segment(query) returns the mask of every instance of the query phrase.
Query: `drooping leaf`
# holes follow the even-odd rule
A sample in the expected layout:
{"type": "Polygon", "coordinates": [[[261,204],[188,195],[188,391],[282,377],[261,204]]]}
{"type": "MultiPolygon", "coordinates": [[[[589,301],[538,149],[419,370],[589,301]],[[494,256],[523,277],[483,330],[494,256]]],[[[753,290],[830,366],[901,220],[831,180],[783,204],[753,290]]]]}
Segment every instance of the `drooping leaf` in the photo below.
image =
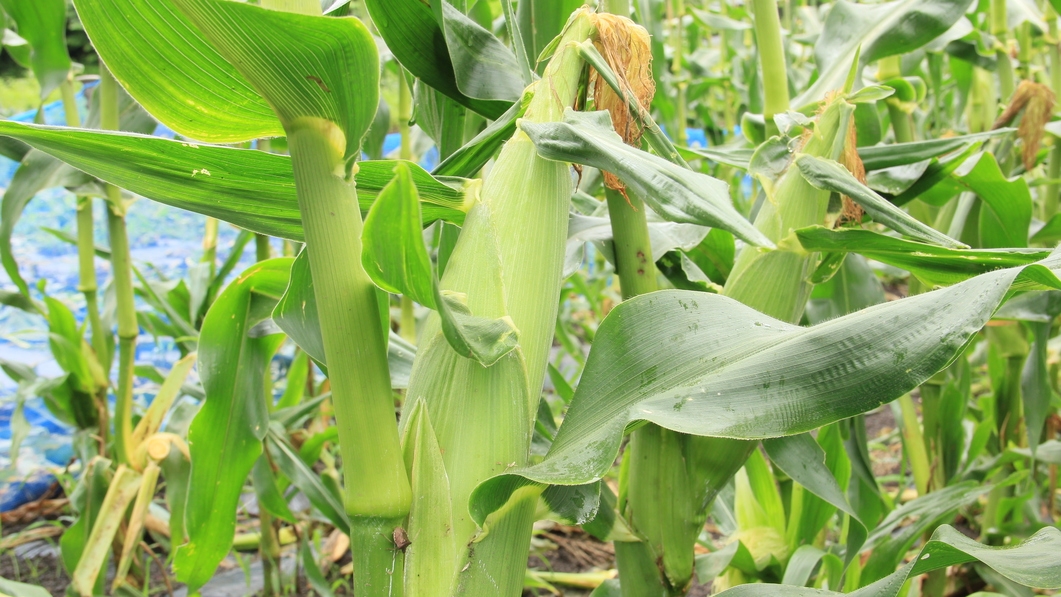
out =
{"type": "Polygon", "coordinates": [[[62,0],[1,0],[0,6],[17,24],[19,37],[26,41],[29,49],[29,61],[34,74],[40,85],[40,99],[44,100],[67,79],[71,66],[66,43],[66,2],[62,0]]]}
{"type": "MultiPolygon", "coordinates": [[[[796,434],[868,411],[909,391],[950,363],[1013,291],[1061,287],[1054,271],[1061,271],[1061,255],[1052,255],[1040,263],[983,274],[954,286],[873,307],[808,328],[798,327],[770,318],[724,296],[684,291],[662,291],[636,297],[617,306],[601,324],[575,396],[548,455],[540,464],[508,473],[545,484],[584,484],[601,477],[611,466],[619,450],[624,429],[643,420],[687,434],[746,439],[760,439],[796,434]]],[[[504,474],[480,485],[472,499],[487,499],[506,478],[504,474]]]]}
{"type": "Polygon", "coordinates": [[[0,210],[0,259],[11,281],[15,283],[23,295],[28,295],[28,286],[19,273],[17,264],[12,253],[11,238],[15,227],[30,199],[43,190],[51,187],[83,182],[85,177],[51,156],[39,151],[30,151],[19,166],[4,193],[0,210]]]}
{"type": "Polygon", "coordinates": [[[453,65],[456,85],[462,94],[474,99],[503,102],[517,102],[525,87],[519,62],[511,50],[492,34],[448,2],[441,2],[445,39],[453,65]]]}
{"type": "Polygon", "coordinates": [[[826,453],[818,443],[808,434],[796,435],[770,439],[763,441],[763,445],[773,464],[777,466],[796,482],[830,505],[849,515],[851,519],[847,544],[848,554],[852,558],[866,539],[867,531],[858,514],[850,505],[836,478],[826,465],[826,453]]]}
{"type": "Polygon", "coordinates": [[[283,336],[278,334],[259,336],[251,333],[255,325],[269,317],[287,284],[292,258],[281,258],[256,263],[225,289],[210,308],[203,322],[199,342],[199,373],[207,397],[188,431],[192,465],[185,524],[190,541],[176,550],[174,564],[179,580],[196,589],[207,582],[231,547],[235,528],[236,510],[243,484],[262,451],[262,441],[268,429],[268,410],[264,371],[283,336]]]}
{"type": "Polygon", "coordinates": [[[772,243],[732,206],[727,185],[721,181],[687,169],[625,144],[613,129],[608,111],[580,113],[567,109],[562,123],[523,123],[523,129],[537,146],[539,155],[548,159],[567,161],[594,167],[617,174],[630,191],[635,193],[667,220],[721,228],[756,246],[773,247],[772,243]]]}
{"type": "Polygon", "coordinates": [[[919,497],[893,510],[871,533],[862,550],[870,552],[869,558],[865,561],[861,576],[863,583],[870,583],[891,574],[900,563],[907,551],[918,537],[944,520],[949,520],[948,515],[961,506],[971,503],[991,490],[992,484],[967,481],[919,497]]]}
{"type": "Polygon", "coordinates": [[[963,248],[962,243],[954,240],[912,217],[861,183],[842,165],[834,161],[804,154],[797,157],[795,161],[805,179],[811,184],[819,189],[842,193],[850,197],[877,221],[886,225],[896,231],[925,242],[933,243],[950,248],[963,248]]]}
{"type": "MultiPolygon", "coordinates": [[[[290,158],[265,152],[191,143],[131,134],[68,129],[0,121],[0,134],[20,139],[90,175],[152,200],[217,218],[258,233],[304,241],[290,158]]],[[[424,201],[423,214],[430,221],[445,219],[459,224],[463,221],[465,198],[464,182],[457,182],[455,189],[433,178],[417,165],[409,164],[413,179],[424,201]]],[[[385,184],[391,180],[396,161],[360,161],[356,178],[358,197],[362,210],[366,211],[385,184]]]]}
{"type": "Polygon", "coordinates": [[[273,111],[245,77],[216,50],[192,21],[180,11],[174,0],[75,0],[78,15],[95,48],[118,82],[153,116],[183,136],[204,141],[226,143],[283,135],[283,130],[273,111]]]}

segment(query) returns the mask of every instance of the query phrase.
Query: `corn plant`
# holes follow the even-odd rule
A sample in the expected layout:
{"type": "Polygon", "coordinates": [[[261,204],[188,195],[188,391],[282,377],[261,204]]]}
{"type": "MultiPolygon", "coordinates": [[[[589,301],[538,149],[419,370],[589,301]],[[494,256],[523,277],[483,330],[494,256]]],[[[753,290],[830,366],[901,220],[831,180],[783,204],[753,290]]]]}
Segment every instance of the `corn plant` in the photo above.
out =
{"type": "MultiPolygon", "coordinates": [[[[922,594],[949,593],[947,567],[971,563],[991,583],[1061,588],[1060,533],[1049,524],[1057,482],[1047,490],[1047,517],[1034,513],[1040,464],[1057,458],[1044,428],[1056,401],[1049,349],[1060,288],[1055,175],[1032,187],[1022,175],[1040,168],[1039,145],[1053,109],[1051,90],[1034,80],[1041,67],[1056,71],[1056,22],[1032,30],[1049,12],[1009,25],[1006,1],[993,0],[977,13],[967,0],[810,5],[799,2],[628,2],[500,1],[501,27],[466,2],[371,0],[351,5],[313,0],[73,0],[100,60],[99,129],[0,122],[0,134],[28,146],[24,162],[66,163],[79,179],[103,181],[117,306],[118,378],[110,382],[112,342],[93,306],[91,192],[79,201],[78,240],[91,343],[67,307],[22,285],[4,303],[47,314],[55,355],[70,374],[60,384],[38,383],[26,369],[6,367],[28,391],[46,394],[80,426],[99,428],[99,456],[83,450],[75,523],[62,538],[63,556],[78,595],[99,594],[114,544],[114,591],[141,583],[145,567],[135,556],[159,478],[166,481],[173,569],[192,592],[204,587],[228,553],[249,541],[237,533],[237,508],[249,478],[257,498],[266,595],[281,592],[281,524],[302,532],[325,523],[349,539],[356,595],[517,595],[528,581],[526,563],[535,521],[572,523],[615,545],[617,580],[594,579],[595,595],[684,596],[698,578],[731,595],[901,595],[923,573],[922,594]],[[208,216],[206,263],[212,269],[218,219],[257,235],[258,261],[221,289],[232,259],[193,295],[140,278],[144,328],[177,339],[183,353],[150,406],[134,421],[134,347],[139,328],[121,190],[208,216]],[[914,488],[911,499],[882,489],[869,463],[864,414],[894,401],[914,488]],[[397,77],[400,159],[363,159],[381,125],[381,70],[397,77]],[[205,397],[185,435],[160,427],[194,361],[205,397]],[[593,341],[587,355],[562,320],[574,287],[603,319],[579,332],[593,341]],[[119,117],[125,100],[180,134],[179,141],[143,136],[119,117]],[[615,281],[571,277],[586,239],[594,240],[615,281]],[[413,116],[440,151],[441,162],[430,174],[410,159],[413,116]],[[289,339],[299,349],[283,397],[274,401],[269,364],[289,339]],[[908,297],[888,302],[870,261],[909,272],[908,297]],[[687,148],[687,125],[710,119],[714,148],[687,148]],[[298,518],[287,505],[290,490],[306,495],[318,521],[298,518]],[[297,255],[270,258],[269,236],[303,244],[297,255]],[[950,526],[956,511],[978,521],[979,543],[950,526]],[[929,118],[964,134],[918,139],[929,118]],[[546,376],[563,399],[562,423],[541,390],[546,376]],[[555,337],[576,366],[577,383],[560,372],[555,337]],[[725,545],[713,545],[703,530],[708,517],[726,530],[725,545]],[[605,315],[600,288],[617,285],[622,301],[605,315]],[[327,386],[302,392],[311,366],[327,374],[327,386]],[[401,337],[391,332],[391,295],[399,295],[401,337]],[[818,36],[813,43],[786,35],[799,27],[818,36]],[[1031,233],[1036,199],[1043,225],[1031,233]]],[[[23,0],[4,0],[43,83],[70,86],[68,61],[49,58],[23,0]]],[[[9,247],[13,220],[33,192],[7,190],[0,250],[13,281],[21,281],[9,247]]],[[[329,593],[303,536],[299,555],[318,593],[329,593]]],[[[1056,171],[1053,145],[1042,167],[1056,171]]]]}

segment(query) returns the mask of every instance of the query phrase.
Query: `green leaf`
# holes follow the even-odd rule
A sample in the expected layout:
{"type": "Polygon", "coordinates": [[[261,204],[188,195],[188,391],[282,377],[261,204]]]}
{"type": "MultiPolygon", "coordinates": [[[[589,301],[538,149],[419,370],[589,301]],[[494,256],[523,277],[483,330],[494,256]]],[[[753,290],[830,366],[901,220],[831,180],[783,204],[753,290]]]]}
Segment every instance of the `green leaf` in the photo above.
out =
{"type": "MultiPolygon", "coordinates": [[[[441,291],[436,283],[434,287],[434,302],[439,312],[442,331],[450,346],[461,356],[474,359],[487,368],[492,365],[517,347],[519,333],[510,317],[490,318],[474,315],[466,303],[466,295],[441,291]]],[[[500,279],[500,270],[496,273],[500,279]]]]}
{"type": "Polygon", "coordinates": [[[806,310],[807,319],[812,325],[854,312],[873,305],[885,302],[885,293],[880,281],[863,256],[839,253],[846,256],[837,272],[826,282],[815,286],[806,310]]]}
{"type": "Polygon", "coordinates": [[[1021,177],[1010,180],[1004,176],[993,154],[985,152],[978,157],[965,163],[953,174],[954,178],[980,197],[982,201],[979,219],[979,230],[980,244],[985,248],[1022,248],[1027,246],[1032,213],[1032,200],[1027,181],[1021,177]]]}
{"type": "Polygon", "coordinates": [[[823,227],[816,226],[797,230],[795,234],[806,251],[854,253],[909,271],[925,282],[934,285],[950,285],[984,273],[1004,268],[1029,264],[1047,257],[1051,251],[1044,249],[951,249],[892,237],[866,230],[854,229],[829,230],[823,227]]]}
{"type": "Polygon", "coordinates": [[[76,179],[83,181],[83,177],[61,162],[49,155],[38,151],[30,151],[19,166],[4,193],[0,210],[0,259],[7,274],[23,295],[29,295],[28,286],[19,273],[17,264],[12,253],[11,238],[15,227],[29,201],[38,193],[47,188],[63,185],[76,179]]]}
{"type": "Polygon", "coordinates": [[[407,577],[405,591],[410,595],[451,595],[453,591],[460,547],[452,528],[452,508],[449,479],[438,442],[424,401],[419,399],[409,413],[403,436],[403,450],[413,493],[408,532],[411,543],[406,551],[407,566],[418,573],[407,577]]]}
{"type": "Polygon", "coordinates": [[[876,221],[884,224],[896,231],[922,241],[936,244],[951,248],[965,248],[963,244],[954,240],[919,221],[895,206],[856,179],[845,167],[834,161],[805,154],[796,157],[795,162],[803,176],[810,184],[822,190],[841,193],[850,197],[864,209],[876,221]]]}
{"type": "Polygon", "coordinates": [[[277,485],[277,478],[268,459],[263,455],[256,460],[251,472],[251,477],[259,506],[273,516],[293,524],[297,523],[297,520],[289,508],[286,500],[277,485]]]}
{"type": "MultiPolygon", "coordinates": [[[[132,134],[69,129],[0,121],[0,134],[20,139],[90,175],[152,200],[217,218],[258,233],[300,241],[304,241],[290,157],[265,152],[191,143],[132,134]]],[[[462,224],[468,190],[465,181],[454,180],[455,188],[437,180],[417,165],[410,163],[408,167],[424,202],[423,213],[428,223],[440,218],[462,224]]],[[[366,211],[380,191],[391,179],[396,161],[361,161],[355,179],[361,211],[366,211]]],[[[8,222],[5,211],[2,226],[8,222]]]]}
{"type": "Polygon", "coordinates": [[[402,294],[423,305],[435,309],[435,300],[432,285],[431,262],[424,243],[422,232],[419,195],[408,168],[400,163],[394,170],[394,179],[383,188],[366,217],[362,234],[363,247],[362,264],[377,286],[388,292],[402,294]]]}
{"type": "Polygon", "coordinates": [[[972,503],[992,489],[992,484],[967,481],[919,497],[893,510],[872,532],[866,542],[863,551],[870,551],[869,559],[865,561],[860,579],[866,585],[892,573],[915,541],[924,533],[946,520],[950,520],[952,512],[965,505],[972,503]]]}
{"type": "Polygon", "coordinates": [[[204,141],[228,143],[282,135],[283,129],[269,105],[243,76],[209,42],[192,21],[179,10],[174,0],[74,0],[78,15],[100,57],[121,85],[153,116],[183,136],[204,141]]]}
{"type": "Polygon", "coordinates": [[[494,157],[499,148],[516,132],[516,120],[523,115],[532,95],[528,93],[524,95],[520,101],[515,103],[507,111],[492,122],[477,135],[443,160],[432,172],[436,175],[474,177],[490,159],[494,157]]]}
{"type": "Polygon", "coordinates": [[[849,558],[853,558],[867,537],[867,529],[861,521],[857,512],[852,508],[836,478],[826,465],[827,454],[818,443],[807,433],[792,436],[763,440],[763,446],[770,458],[771,463],[777,466],[786,474],[813,494],[851,517],[852,524],[848,531],[847,552],[849,558]]]}
{"type": "MultiPolygon", "coordinates": [[[[1016,545],[997,547],[983,545],[967,537],[949,525],[943,525],[934,532],[930,540],[915,558],[900,570],[866,587],[846,594],[851,597],[897,597],[906,580],[930,571],[970,562],[982,562],[1007,579],[1029,586],[1044,588],[1061,587],[1061,531],[1050,527],[1041,530],[1025,541],[1016,545]]],[[[771,584],[749,584],[735,587],[719,594],[728,597],[829,597],[843,595],[839,592],[771,584]]]]}
{"type": "MultiPolygon", "coordinates": [[[[770,318],[726,297],[690,291],[662,291],[636,297],[617,306],[601,324],[575,396],[547,457],[540,464],[509,473],[546,484],[584,484],[600,478],[609,470],[620,448],[624,430],[644,420],[686,434],[743,439],[761,439],[801,433],[875,408],[906,393],[949,364],[1013,291],[1061,287],[1054,271],[1061,271],[1061,254],[1035,264],[987,273],[954,286],[873,307],[808,328],[795,326],[770,318]]],[[[504,474],[480,485],[472,498],[493,494],[493,484],[506,482],[504,474]]]]}
{"type": "Polygon", "coordinates": [[[19,36],[28,42],[30,64],[34,74],[40,85],[40,100],[44,100],[66,80],[70,72],[71,64],[66,45],[66,0],[0,0],[0,6],[17,23],[19,36]]]}
{"type": "Polygon", "coordinates": [[[174,4],[195,24],[212,46],[234,66],[268,102],[287,130],[301,119],[319,119],[336,124],[346,138],[333,140],[349,161],[360,154],[362,138],[373,122],[378,106],[379,59],[374,39],[360,20],[351,18],[333,18],[274,11],[252,5],[222,0],[174,0],[174,4]]]}
{"type": "Polygon", "coordinates": [[[867,171],[871,171],[911,164],[943,155],[971,145],[985,141],[997,136],[1008,134],[1016,130],[1011,128],[1002,128],[981,133],[906,143],[898,143],[858,148],[858,153],[867,171]]]}
{"type": "Polygon", "coordinates": [[[792,101],[792,106],[800,109],[814,105],[830,91],[841,89],[850,69],[852,56],[860,49],[858,68],[886,57],[910,52],[923,46],[947,30],[964,15],[973,0],[899,0],[871,5],[856,4],[847,0],[839,0],[829,11],[815,47],[816,64],[819,76],[813,84],[792,101]]]}
{"type": "Polygon", "coordinates": [[[721,228],[756,246],[773,247],[772,243],[733,207],[726,183],[682,167],[628,145],[614,132],[608,111],[581,113],[566,109],[562,123],[523,123],[522,128],[536,145],[540,156],[548,159],[579,163],[615,173],[626,185],[628,189],[644,200],[661,216],[669,221],[690,223],[721,228]]]}
{"type": "Polygon", "coordinates": [[[456,83],[460,92],[471,98],[515,103],[521,97],[524,87],[522,69],[514,53],[491,33],[472,20],[448,2],[441,3],[445,39],[453,65],[456,83]]]}
{"type": "Polygon", "coordinates": [[[273,459],[279,469],[306,497],[315,508],[319,511],[337,528],[345,533],[349,533],[350,523],[339,496],[332,492],[322,481],[321,475],[317,473],[300,458],[298,453],[275,428],[268,433],[266,444],[273,459]]]}
{"type": "Polygon", "coordinates": [[[366,0],[366,5],[373,22],[389,48],[402,65],[425,84],[441,92],[466,107],[490,119],[499,118],[509,107],[511,102],[476,99],[462,93],[457,84],[454,64],[449,53],[446,36],[429,4],[416,0],[366,0]]]}
{"type": "MultiPolygon", "coordinates": [[[[290,276],[285,292],[273,311],[273,321],[287,334],[312,358],[327,371],[327,366],[319,323],[316,299],[314,293],[308,253],[305,247],[291,264],[290,276]]],[[[408,387],[409,377],[416,352],[416,348],[391,331],[388,342],[388,359],[392,388],[403,389],[408,387]]]]}
{"type": "Polygon", "coordinates": [[[269,361],[284,336],[276,334],[258,336],[251,331],[260,322],[266,320],[285,289],[292,259],[281,258],[260,262],[251,267],[225,289],[211,307],[203,321],[199,341],[199,373],[207,397],[188,431],[192,465],[186,515],[189,542],[176,550],[174,565],[179,579],[196,590],[207,582],[231,547],[235,529],[236,510],[243,484],[262,451],[262,441],[268,428],[268,409],[265,376],[269,361]]]}
{"type": "Polygon", "coordinates": [[[0,578],[0,592],[10,597],[50,597],[51,594],[41,586],[14,581],[3,578],[0,578]]]}

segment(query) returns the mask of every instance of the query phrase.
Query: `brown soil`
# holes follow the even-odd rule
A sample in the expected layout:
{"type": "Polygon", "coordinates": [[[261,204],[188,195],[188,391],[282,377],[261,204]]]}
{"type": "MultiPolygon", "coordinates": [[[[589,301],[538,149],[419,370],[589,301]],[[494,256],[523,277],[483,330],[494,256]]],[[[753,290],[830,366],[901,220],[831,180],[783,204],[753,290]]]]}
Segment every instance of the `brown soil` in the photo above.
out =
{"type": "Polygon", "coordinates": [[[32,557],[24,558],[16,556],[13,551],[9,551],[0,556],[0,577],[11,580],[41,586],[57,597],[63,596],[70,581],[57,557],[50,554],[39,554],[32,557]]]}

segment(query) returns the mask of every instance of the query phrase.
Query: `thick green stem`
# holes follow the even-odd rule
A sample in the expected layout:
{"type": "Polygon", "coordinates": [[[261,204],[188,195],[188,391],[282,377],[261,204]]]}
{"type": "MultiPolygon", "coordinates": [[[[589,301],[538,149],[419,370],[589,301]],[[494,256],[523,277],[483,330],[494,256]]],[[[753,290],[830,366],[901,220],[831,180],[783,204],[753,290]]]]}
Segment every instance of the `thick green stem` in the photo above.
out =
{"type": "Polygon", "coordinates": [[[272,258],[272,251],[270,243],[270,238],[268,235],[260,234],[255,234],[256,261],[263,261],[272,258]]]}
{"type": "Polygon", "coordinates": [[[787,68],[776,0],[751,0],[754,14],[755,35],[760,61],[764,95],[764,116],[768,134],[776,134],[777,128],[773,121],[774,115],[788,111],[790,104],[787,76],[787,68]]]}
{"type": "MultiPolygon", "coordinates": [[[[1061,139],[1055,136],[1051,136],[1052,145],[1047,160],[1047,178],[1051,181],[1044,185],[1041,201],[1042,205],[1042,219],[1047,222],[1057,213],[1061,202],[1061,185],[1057,181],[1061,176],[1061,139]]],[[[1061,97],[1061,46],[1058,42],[1058,30],[1057,17],[1052,8],[1048,8],[1049,36],[1052,41],[1048,43],[1049,68],[1051,88],[1056,96],[1061,97]]]]}
{"type": "MultiPolygon", "coordinates": [[[[400,158],[404,160],[411,160],[413,156],[411,138],[412,101],[411,92],[404,72],[399,66],[399,90],[398,123],[400,138],[400,158]]],[[[400,299],[401,311],[400,332],[403,339],[415,344],[417,336],[416,327],[416,321],[413,302],[410,297],[402,295],[400,299]]]]}
{"type": "MultiPolygon", "coordinates": [[[[119,187],[108,184],[106,188],[108,202],[107,221],[110,241],[113,282],[115,290],[119,347],[119,369],[114,422],[115,434],[115,450],[120,463],[129,463],[131,458],[132,413],[135,349],[139,328],[135,309],[131,257],[125,219],[125,208],[119,187]]],[[[101,114],[101,128],[105,130],[119,130],[118,88],[115,79],[104,66],[101,70],[100,98],[101,114]]]]}
{"type": "Polygon", "coordinates": [[[656,266],[652,252],[646,217],[646,208],[640,198],[629,192],[624,196],[621,192],[608,189],[606,194],[613,235],[613,246],[616,268],[620,281],[622,297],[626,299],[638,295],[658,290],[656,266]]]}
{"type": "Polygon", "coordinates": [[[393,566],[381,567],[379,563],[395,559],[390,533],[410,511],[411,490],[400,448],[384,338],[374,286],[361,264],[361,238],[362,222],[353,183],[343,177],[343,156],[347,141],[338,127],[329,121],[304,117],[287,126],[287,133],[299,205],[305,232],[331,386],[340,446],[343,455],[345,507],[351,518],[356,592],[361,596],[386,595],[401,576],[392,575],[393,566]]]}
{"type": "MultiPolygon", "coordinates": [[[[914,141],[915,139],[912,115],[904,109],[901,101],[894,97],[890,97],[885,100],[895,137],[896,142],[903,143],[914,141]]],[[[878,80],[885,81],[901,77],[901,56],[897,55],[884,58],[879,61],[878,80]]]]}
{"type": "Polygon", "coordinates": [[[1007,45],[1008,33],[1008,24],[1006,0],[990,0],[989,16],[991,32],[996,38],[1000,45],[996,52],[998,71],[1000,96],[1002,101],[1009,101],[1015,89],[1014,72],[1007,45]]]}
{"type": "MultiPolygon", "coordinates": [[[[95,254],[93,204],[91,197],[77,197],[77,244],[79,260],[79,281],[78,290],[83,293],[86,301],[86,309],[90,331],[91,344],[98,358],[105,368],[109,368],[110,361],[108,346],[98,307],[98,284],[95,267],[95,254]]],[[[80,121],[72,79],[68,79],[60,86],[66,125],[70,127],[80,127],[80,121]]]]}
{"type": "Polygon", "coordinates": [[[281,547],[274,523],[273,517],[264,507],[259,510],[259,552],[262,563],[263,575],[263,589],[262,594],[266,597],[275,597],[282,594],[281,572],[280,567],[281,547]]]}
{"type": "Polygon", "coordinates": [[[215,218],[207,217],[204,226],[204,232],[202,244],[203,252],[201,262],[210,264],[210,269],[211,279],[215,274],[216,267],[217,245],[219,226],[219,221],[215,218]]]}
{"type": "Polygon", "coordinates": [[[688,83],[682,75],[683,49],[684,43],[683,34],[684,0],[673,0],[673,5],[668,4],[668,8],[673,7],[673,16],[670,43],[673,54],[671,66],[671,73],[674,80],[677,94],[675,109],[675,123],[674,140],[680,146],[685,146],[687,142],[687,135],[686,131],[687,123],[686,89],[688,83]]]}
{"type": "Polygon", "coordinates": [[[905,393],[899,400],[902,417],[904,443],[913,474],[918,495],[927,495],[930,477],[930,466],[924,440],[918,420],[916,408],[910,395],[905,393]]]}

